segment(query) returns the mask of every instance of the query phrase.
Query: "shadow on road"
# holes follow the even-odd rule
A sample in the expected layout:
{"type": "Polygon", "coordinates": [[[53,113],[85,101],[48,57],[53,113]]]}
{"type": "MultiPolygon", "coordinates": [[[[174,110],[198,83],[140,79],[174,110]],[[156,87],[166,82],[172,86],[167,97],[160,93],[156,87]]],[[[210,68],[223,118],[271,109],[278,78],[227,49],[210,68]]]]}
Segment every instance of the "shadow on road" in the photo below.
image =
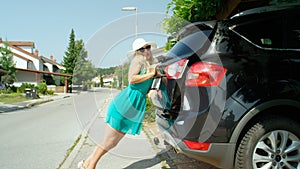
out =
{"type": "MultiPolygon", "coordinates": [[[[166,167],[167,168],[178,169],[174,164],[172,160],[171,161],[167,151],[165,150],[164,150],[160,152],[155,156],[153,158],[145,159],[138,161],[122,169],[143,169],[150,168],[156,165],[162,163],[160,162],[165,161],[165,165],[167,166],[162,166],[162,168],[166,167]]],[[[173,150],[168,150],[171,151],[173,150]]]]}
{"type": "Polygon", "coordinates": [[[219,169],[215,167],[206,163],[193,159],[188,157],[183,154],[178,154],[172,149],[165,150],[167,149],[165,149],[158,153],[155,157],[148,159],[144,159],[136,162],[122,169],[146,169],[151,168],[158,164],[161,165],[161,169],[168,169],[166,168],[173,169],[193,169],[197,168],[206,169],[219,169]]]}
{"type": "Polygon", "coordinates": [[[18,110],[24,109],[27,107],[15,105],[0,105],[0,113],[3,113],[10,112],[18,110]]]}

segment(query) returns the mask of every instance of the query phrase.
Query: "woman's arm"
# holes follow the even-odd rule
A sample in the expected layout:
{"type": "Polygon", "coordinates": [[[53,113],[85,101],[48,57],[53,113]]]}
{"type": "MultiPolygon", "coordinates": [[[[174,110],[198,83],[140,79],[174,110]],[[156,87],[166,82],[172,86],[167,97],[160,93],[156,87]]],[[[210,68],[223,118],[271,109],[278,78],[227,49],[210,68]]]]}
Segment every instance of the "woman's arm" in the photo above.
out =
{"type": "Polygon", "coordinates": [[[142,74],[142,75],[139,74],[141,67],[142,63],[140,59],[136,58],[139,56],[136,56],[131,62],[128,75],[128,79],[130,84],[139,83],[144,81],[148,79],[153,77],[155,74],[155,67],[150,67],[146,74],[142,74]]]}
{"type": "Polygon", "coordinates": [[[155,70],[154,72],[152,71],[146,74],[140,75],[135,75],[131,76],[130,80],[129,78],[129,83],[133,84],[135,83],[139,83],[151,78],[155,75],[155,70]]]}

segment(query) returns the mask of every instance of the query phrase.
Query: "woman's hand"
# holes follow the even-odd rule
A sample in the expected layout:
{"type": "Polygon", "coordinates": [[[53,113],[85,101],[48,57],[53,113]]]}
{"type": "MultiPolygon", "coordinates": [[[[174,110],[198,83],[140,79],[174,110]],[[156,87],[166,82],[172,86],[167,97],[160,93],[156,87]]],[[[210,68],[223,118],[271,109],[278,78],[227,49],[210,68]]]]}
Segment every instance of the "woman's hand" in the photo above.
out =
{"type": "Polygon", "coordinates": [[[151,67],[153,68],[150,67],[148,71],[148,73],[152,75],[153,77],[156,73],[156,72],[155,68],[151,67]]]}
{"type": "Polygon", "coordinates": [[[148,72],[154,75],[153,76],[157,75],[156,74],[156,67],[160,64],[158,63],[156,64],[154,64],[150,66],[148,72]]]}

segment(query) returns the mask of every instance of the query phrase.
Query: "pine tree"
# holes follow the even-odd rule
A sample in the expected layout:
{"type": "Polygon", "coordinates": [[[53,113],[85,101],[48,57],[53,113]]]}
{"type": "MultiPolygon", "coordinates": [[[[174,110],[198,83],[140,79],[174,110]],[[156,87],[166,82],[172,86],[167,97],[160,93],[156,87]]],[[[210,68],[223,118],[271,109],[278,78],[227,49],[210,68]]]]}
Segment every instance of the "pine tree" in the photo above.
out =
{"type": "MultiPolygon", "coordinates": [[[[66,52],[65,51],[65,56],[64,56],[62,65],[65,67],[64,73],[73,75],[74,67],[75,69],[75,63],[76,65],[78,55],[77,55],[76,51],[75,36],[74,29],[72,29],[71,32],[69,39],[69,45],[66,52]]],[[[70,85],[72,82],[72,78],[70,78],[70,85]]]]}

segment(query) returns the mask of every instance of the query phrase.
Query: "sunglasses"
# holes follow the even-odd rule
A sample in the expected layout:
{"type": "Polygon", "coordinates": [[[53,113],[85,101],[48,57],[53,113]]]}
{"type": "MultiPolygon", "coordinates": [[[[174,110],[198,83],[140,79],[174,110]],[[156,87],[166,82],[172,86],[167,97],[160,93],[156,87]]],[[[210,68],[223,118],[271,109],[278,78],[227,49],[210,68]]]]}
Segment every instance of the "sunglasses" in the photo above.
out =
{"type": "Polygon", "coordinates": [[[151,45],[147,45],[149,46],[143,47],[137,50],[140,51],[142,54],[147,48],[148,52],[151,48],[151,45]]]}

